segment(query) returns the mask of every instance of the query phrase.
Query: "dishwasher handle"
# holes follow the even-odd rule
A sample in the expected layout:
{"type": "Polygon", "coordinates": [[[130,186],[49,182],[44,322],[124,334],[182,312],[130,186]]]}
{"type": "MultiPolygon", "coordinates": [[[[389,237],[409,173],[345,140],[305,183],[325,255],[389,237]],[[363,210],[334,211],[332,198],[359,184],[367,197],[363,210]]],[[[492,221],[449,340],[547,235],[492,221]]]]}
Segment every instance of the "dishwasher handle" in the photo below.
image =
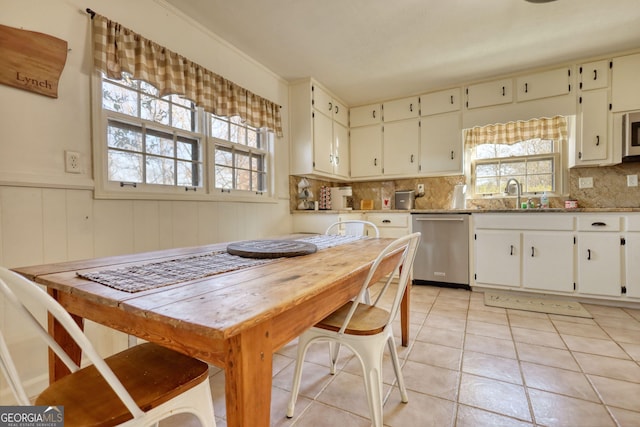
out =
{"type": "Polygon", "coordinates": [[[464,221],[465,217],[416,217],[415,219],[418,221],[453,221],[460,222],[464,221]]]}

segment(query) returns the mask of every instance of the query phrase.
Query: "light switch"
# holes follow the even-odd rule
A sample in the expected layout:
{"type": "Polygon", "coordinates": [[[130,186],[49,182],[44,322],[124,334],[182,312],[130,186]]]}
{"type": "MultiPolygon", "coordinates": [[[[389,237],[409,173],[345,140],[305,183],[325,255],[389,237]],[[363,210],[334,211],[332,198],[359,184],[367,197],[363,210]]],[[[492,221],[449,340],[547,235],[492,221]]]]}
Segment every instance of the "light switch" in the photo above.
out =
{"type": "Polygon", "coordinates": [[[636,174],[632,174],[634,175],[627,175],[627,186],[630,187],[637,187],[638,185],[638,175],[636,174]]]}

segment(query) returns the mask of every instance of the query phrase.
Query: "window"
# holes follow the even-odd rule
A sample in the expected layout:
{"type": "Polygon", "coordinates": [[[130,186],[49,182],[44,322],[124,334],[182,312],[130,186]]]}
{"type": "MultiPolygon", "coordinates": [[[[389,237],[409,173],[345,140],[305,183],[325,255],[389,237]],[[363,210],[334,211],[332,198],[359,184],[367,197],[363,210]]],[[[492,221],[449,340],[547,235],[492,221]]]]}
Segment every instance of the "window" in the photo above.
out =
{"type": "Polygon", "coordinates": [[[215,188],[223,191],[236,189],[261,193],[267,191],[267,164],[269,141],[268,134],[255,128],[242,123],[238,117],[228,118],[210,115],[210,133],[214,142],[215,154],[214,158],[215,188]]]}
{"type": "Polygon", "coordinates": [[[221,117],[205,112],[191,101],[175,95],[159,96],[158,90],[144,81],[134,80],[128,74],[124,80],[113,80],[101,75],[101,112],[104,119],[97,148],[103,155],[104,192],[169,194],[190,197],[226,193],[245,198],[249,196],[254,198],[269,193],[270,184],[269,167],[272,155],[272,133],[247,125],[238,117],[221,117]],[[213,153],[211,160],[207,161],[206,151],[213,153]]]}
{"type": "Polygon", "coordinates": [[[513,122],[474,128],[465,130],[465,143],[471,155],[470,171],[474,194],[482,196],[503,195],[508,180],[513,177],[521,183],[523,193],[540,193],[544,192],[555,193],[561,192],[562,168],[562,144],[566,145],[567,133],[567,119],[559,116],[551,119],[534,119],[524,122],[513,122]]]}

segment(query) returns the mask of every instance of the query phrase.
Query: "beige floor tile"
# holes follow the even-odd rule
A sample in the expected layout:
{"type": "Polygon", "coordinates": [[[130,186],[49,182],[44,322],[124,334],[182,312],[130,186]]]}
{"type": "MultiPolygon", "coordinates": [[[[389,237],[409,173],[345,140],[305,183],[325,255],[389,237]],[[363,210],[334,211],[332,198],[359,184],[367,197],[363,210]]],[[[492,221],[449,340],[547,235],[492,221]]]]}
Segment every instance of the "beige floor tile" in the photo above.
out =
{"type": "Polygon", "coordinates": [[[636,361],[640,361],[640,344],[633,344],[621,342],[619,342],[620,346],[624,349],[631,358],[636,361]]]}
{"type": "Polygon", "coordinates": [[[514,341],[519,342],[555,348],[566,349],[566,347],[559,334],[555,332],[548,332],[516,327],[511,327],[514,341]]]}
{"type": "Polygon", "coordinates": [[[625,318],[621,317],[599,317],[594,322],[598,324],[603,327],[607,327],[632,330],[636,331],[640,331],[640,321],[630,317],[625,318]]]}
{"type": "Polygon", "coordinates": [[[456,427],[527,427],[531,427],[532,424],[515,419],[478,409],[463,405],[459,405],[458,408],[456,423],[456,427]]]}
{"type": "MultiPolygon", "coordinates": [[[[305,363],[303,366],[300,389],[299,395],[312,399],[318,396],[329,383],[334,380],[335,376],[330,375],[328,367],[312,363],[305,363]]],[[[291,389],[295,365],[291,364],[273,377],[272,382],[273,386],[288,391],[292,390],[291,389]]]]}
{"type": "Polygon", "coordinates": [[[467,326],[467,333],[468,333],[502,339],[511,340],[511,332],[508,326],[485,322],[473,320],[469,320],[467,326]]]}
{"type": "Polygon", "coordinates": [[[362,377],[345,372],[335,374],[334,378],[317,398],[317,401],[355,414],[363,417],[370,418],[370,414],[362,377]]]}
{"type": "Polygon", "coordinates": [[[573,335],[562,335],[563,339],[570,350],[580,352],[600,355],[619,358],[628,358],[628,355],[613,341],[593,338],[572,336],[573,335]]]}
{"type": "Polygon", "coordinates": [[[640,412],[640,384],[591,375],[587,375],[591,381],[599,394],[606,405],[613,406],[633,411],[640,412]]]}
{"type": "Polygon", "coordinates": [[[454,307],[443,304],[438,306],[434,305],[429,313],[429,316],[433,315],[437,315],[466,321],[467,317],[467,313],[466,310],[458,309],[454,307]]]}
{"type": "Polygon", "coordinates": [[[475,320],[489,323],[493,323],[503,325],[507,325],[508,321],[506,313],[498,313],[490,312],[486,311],[470,310],[468,314],[468,320],[475,320]]]}
{"type": "Polygon", "coordinates": [[[445,368],[452,370],[459,370],[460,368],[462,350],[458,348],[450,347],[437,344],[425,343],[416,341],[413,346],[408,356],[408,360],[445,368]]]}
{"type": "Polygon", "coordinates": [[[628,314],[635,319],[640,322],[640,309],[626,308],[623,310],[628,314]]]}
{"type": "Polygon", "coordinates": [[[557,331],[549,319],[545,317],[533,317],[521,315],[518,311],[518,314],[509,313],[509,320],[510,326],[515,327],[549,332],[553,333],[557,331]]]}
{"type": "Polygon", "coordinates": [[[605,317],[614,317],[624,319],[630,319],[631,317],[625,310],[624,308],[605,305],[587,304],[582,305],[595,317],[596,321],[600,318],[605,317]]]}
{"type": "MultiPolygon", "coordinates": [[[[429,426],[440,427],[453,427],[453,423],[455,410],[455,403],[451,401],[409,391],[409,402],[403,403],[399,401],[387,402],[384,407],[384,425],[392,427],[425,427],[429,426]]],[[[333,426],[339,426],[338,423],[333,426]]]]}
{"type": "Polygon", "coordinates": [[[494,338],[490,337],[471,334],[466,334],[464,346],[464,350],[489,354],[499,356],[516,359],[516,354],[513,341],[494,338]]]}
{"type": "Polygon", "coordinates": [[[582,368],[585,373],[632,382],[640,383],[640,367],[635,361],[575,352],[574,356],[582,368]]]}
{"type": "MultiPolygon", "coordinates": [[[[295,427],[333,427],[337,426],[354,427],[370,427],[371,423],[369,417],[362,417],[340,409],[327,405],[318,402],[314,402],[302,413],[299,419],[295,423],[295,427]]],[[[274,424],[272,415],[272,417],[272,427],[274,424]]]]}
{"type": "Polygon", "coordinates": [[[609,409],[618,423],[620,427],[635,427],[640,426],[640,412],[630,411],[618,408],[610,407],[609,409]]]}
{"type": "MultiPolygon", "coordinates": [[[[396,380],[395,371],[394,371],[390,355],[385,346],[385,352],[383,355],[383,364],[382,371],[383,383],[390,385],[394,384],[396,380]]],[[[346,372],[362,377],[362,367],[358,357],[353,357],[344,367],[341,371],[346,372]]],[[[400,363],[401,367],[404,362],[405,355],[399,355],[400,363]]],[[[408,350],[403,347],[398,347],[398,352],[402,351],[407,352],[408,350]]]]}
{"type": "Polygon", "coordinates": [[[465,351],[463,357],[462,372],[477,375],[512,383],[517,384],[522,384],[522,376],[520,370],[519,364],[517,360],[481,353],[469,351],[465,351]]]}
{"type": "Polygon", "coordinates": [[[459,398],[459,403],[483,409],[520,420],[529,422],[532,421],[527,398],[523,387],[518,385],[463,373],[461,380],[459,398]]]}
{"type": "Polygon", "coordinates": [[[542,319],[549,319],[549,315],[548,314],[539,312],[523,310],[510,309],[506,309],[507,313],[510,317],[514,315],[519,316],[542,319]]]}
{"type": "Polygon", "coordinates": [[[527,387],[538,389],[581,399],[591,401],[597,403],[601,403],[593,388],[584,374],[580,372],[572,371],[524,362],[522,368],[527,387]]]}
{"type": "Polygon", "coordinates": [[[596,321],[592,318],[586,318],[574,316],[557,315],[553,314],[549,314],[548,316],[551,321],[555,320],[573,323],[583,324],[590,325],[597,325],[596,321]]]}
{"type": "Polygon", "coordinates": [[[430,327],[444,329],[448,329],[458,331],[464,331],[466,327],[466,317],[462,318],[452,317],[441,314],[431,312],[428,316],[424,323],[423,327],[430,327]]]}
{"type": "Polygon", "coordinates": [[[563,349],[559,349],[532,344],[516,342],[516,346],[519,360],[538,364],[548,366],[576,371],[580,371],[580,368],[570,351],[563,349]]]}
{"type": "Polygon", "coordinates": [[[443,345],[456,348],[462,348],[464,337],[464,331],[460,330],[445,329],[426,326],[424,326],[418,333],[415,338],[417,342],[424,342],[443,345]]]}
{"type": "Polygon", "coordinates": [[[453,401],[456,401],[460,372],[448,369],[419,363],[411,361],[407,361],[402,369],[406,388],[413,391],[453,401]]]}
{"type": "Polygon", "coordinates": [[[551,427],[616,427],[615,423],[603,405],[595,403],[534,389],[530,389],[529,394],[536,422],[540,425],[551,427]]]}
{"type": "Polygon", "coordinates": [[[602,327],[607,333],[611,338],[621,343],[625,343],[640,344],[640,330],[627,329],[609,326],[603,325],[602,327]]]}
{"type": "Polygon", "coordinates": [[[605,339],[609,339],[609,337],[606,333],[601,327],[597,325],[579,324],[571,322],[555,320],[554,319],[553,323],[557,329],[560,334],[572,335],[585,337],[605,339]]]}

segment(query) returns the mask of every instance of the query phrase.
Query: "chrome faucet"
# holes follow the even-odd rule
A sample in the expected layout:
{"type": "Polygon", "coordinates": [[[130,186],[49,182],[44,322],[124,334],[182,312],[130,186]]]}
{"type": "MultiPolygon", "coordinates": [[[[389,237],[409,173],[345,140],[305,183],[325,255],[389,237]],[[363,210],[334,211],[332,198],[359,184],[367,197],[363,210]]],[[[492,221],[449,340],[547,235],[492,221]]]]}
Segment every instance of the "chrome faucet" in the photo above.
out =
{"type": "Polygon", "coordinates": [[[515,182],[517,190],[517,200],[516,209],[519,209],[521,206],[521,185],[518,180],[514,178],[510,178],[507,182],[506,185],[505,190],[504,190],[506,195],[510,194],[509,188],[512,181],[515,182]]]}

